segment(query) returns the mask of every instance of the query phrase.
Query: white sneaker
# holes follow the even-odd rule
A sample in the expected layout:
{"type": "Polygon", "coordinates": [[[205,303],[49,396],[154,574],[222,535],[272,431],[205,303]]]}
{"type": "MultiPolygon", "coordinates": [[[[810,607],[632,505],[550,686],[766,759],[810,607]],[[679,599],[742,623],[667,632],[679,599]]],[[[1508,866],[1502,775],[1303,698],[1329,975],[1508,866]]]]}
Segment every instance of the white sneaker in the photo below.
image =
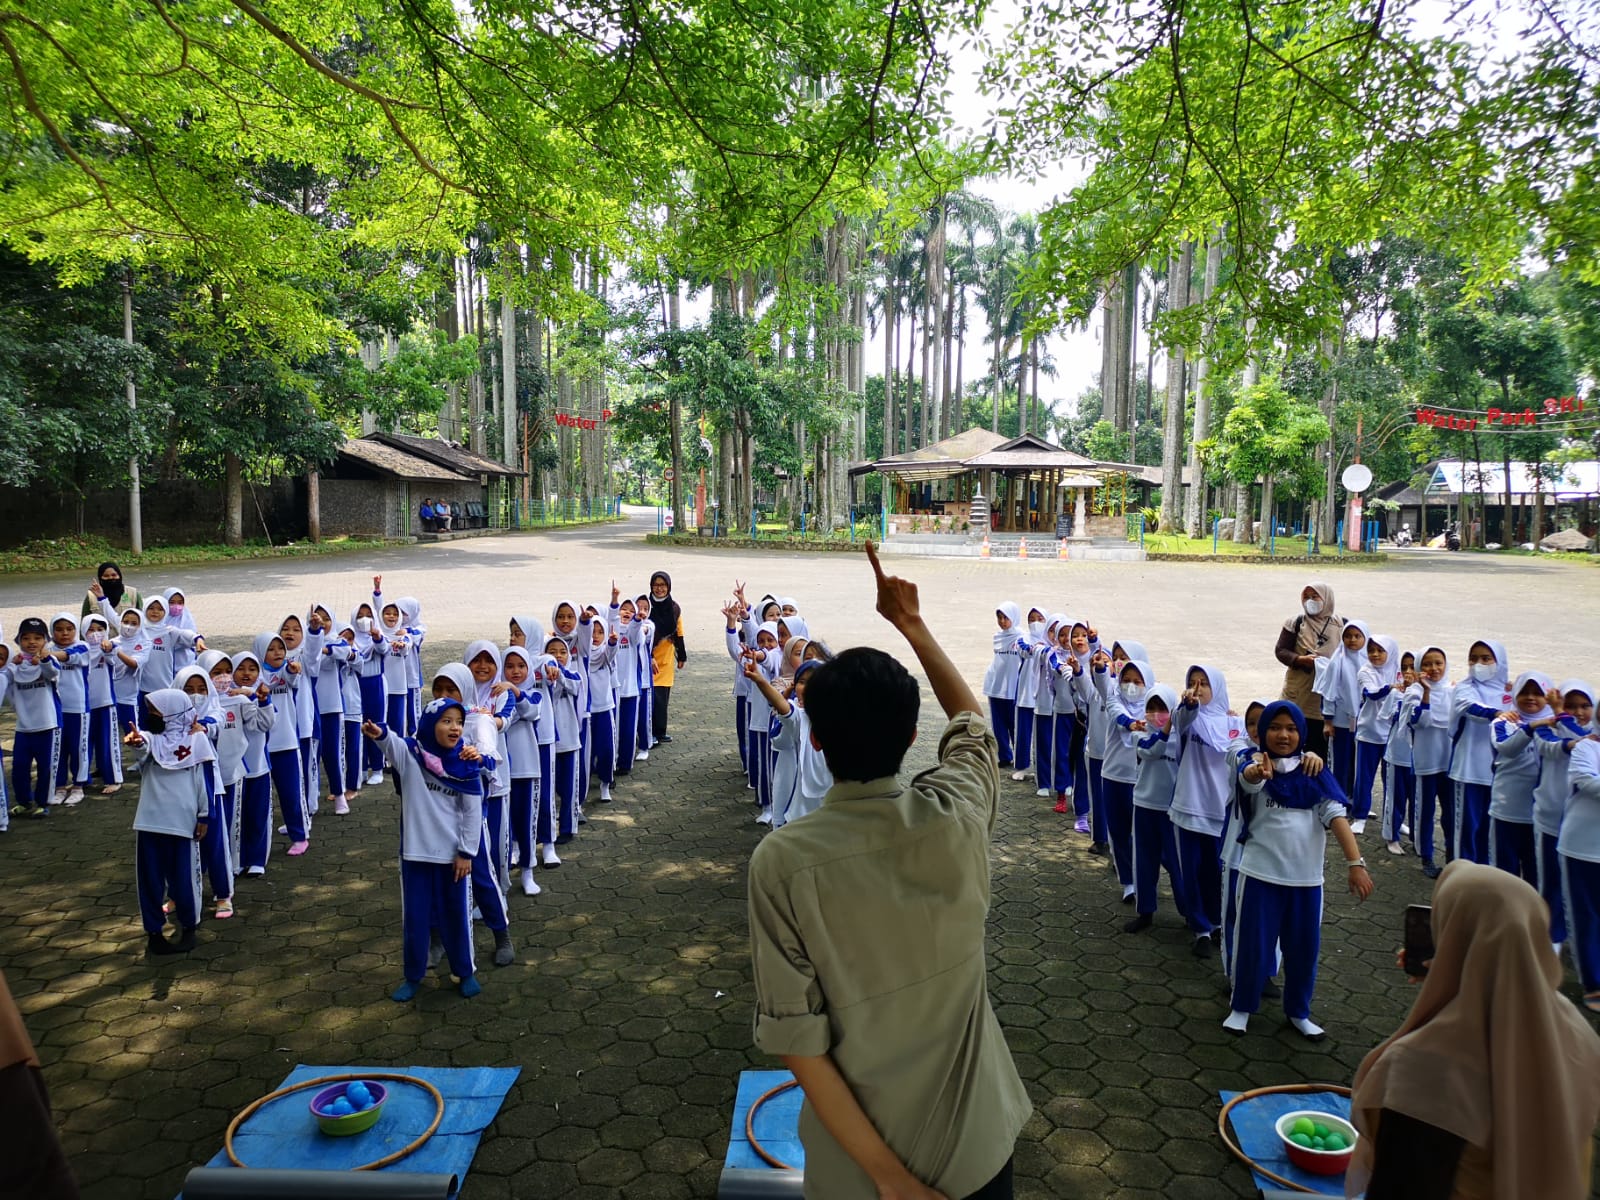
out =
{"type": "Polygon", "coordinates": [[[364,782],[369,786],[374,786],[381,785],[384,781],[384,775],[382,770],[377,770],[370,773],[364,782]]]}
{"type": "Polygon", "coordinates": [[[1229,1015],[1223,1022],[1223,1028],[1233,1033],[1241,1035],[1247,1032],[1250,1013],[1235,1011],[1231,1011],[1229,1015]]]}
{"type": "Polygon", "coordinates": [[[266,869],[262,866],[250,866],[246,873],[250,876],[264,876],[266,869]]]}
{"type": "Polygon", "coordinates": [[[522,885],[525,896],[535,896],[541,893],[541,888],[535,880],[532,869],[523,869],[522,874],[522,885]]]}
{"type": "Polygon", "coordinates": [[[84,793],[81,787],[74,786],[67,793],[62,803],[67,806],[75,806],[81,803],[84,798],[84,793]]]}
{"type": "Polygon", "coordinates": [[[756,823],[766,826],[772,826],[773,816],[770,807],[763,807],[755,820],[756,823]]]}
{"type": "Polygon", "coordinates": [[[1387,844],[1387,849],[1390,854],[1398,856],[1403,855],[1405,851],[1398,841],[1394,841],[1387,844]]]}
{"type": "Polygon", "coordinates": [[[609,801],[613,799],[610,786],[602,783],[600,794],[601,801],[609,801]]]}
{"type": "Polygon", "coordinates": [[[349,804],[345,796],[341,795],[336,799],[334,811],[336,815],[348,815],[350,811],[349,804]]]}
{"type": "Polygon", "coordinates": [[[1027,778],[1027,770],[1017,770],[1012,773],[1011,777],[1013,781],[1021,781],[1027,778]]]}
{"type": "Polygon", "coordinates": [[[649,750],[639,750],[636,755],[636,761],[648,761],[649,757],[649,750]]]}
{"type": "Polygon", "coordinates": [[[561,860],[554,849],[553,845],[547,845],[543,847],[541,858],[543,866],[547,867],[555,867],[561,865],[561,860]]]}
{"type": "Polygon", "coordinates": [[[1350,823],[1351,832],[1356,835],[1364,833],[1366,824],[1365,820],[1357,820],[1350,823]]]}
{"type": "Polygon", "coordinates": [[[1053,793],[1049,788],[1041,787],[1036,790],[1035,797],[1047,798],[1053,795],[1053,793]]]}
{"type": "Polygon", "coordinates": [[[64,804],[68,792],[66,788],[60,788],[53,791],[50,803],[57,806],[64,804]]]}

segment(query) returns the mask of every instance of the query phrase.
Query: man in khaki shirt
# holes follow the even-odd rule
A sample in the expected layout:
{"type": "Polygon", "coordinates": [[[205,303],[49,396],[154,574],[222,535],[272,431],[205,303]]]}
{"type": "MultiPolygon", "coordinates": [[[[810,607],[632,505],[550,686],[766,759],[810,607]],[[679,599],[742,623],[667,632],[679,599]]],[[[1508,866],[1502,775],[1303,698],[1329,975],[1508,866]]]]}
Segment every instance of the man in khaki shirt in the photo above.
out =
{"type": "Polygon", "coordinates": [[[990,896],[988,852],[998,797],[997,746],[977,700],[921,619],[915,585],[884,574],[871,545],[867,548],[878,586],[877,610],[908,638],[949,721],[940,739],[939,764],[904,786],[894,777],[916,734],[919,685],[894,658],[871,648],[855,647],[812,673],[805,700],[813,737],[836,781],[819,810],[767,836],[752,855],[749,871],[749,915],[756,994],[755,1044],[782,1058],[805,1092],[799,1132],[806,1151],[805,1194],[830,1200],[1009,1200],[1013,1142],[1033,1110],[989,1002],[986,987],[985,926],[990,896]]]}

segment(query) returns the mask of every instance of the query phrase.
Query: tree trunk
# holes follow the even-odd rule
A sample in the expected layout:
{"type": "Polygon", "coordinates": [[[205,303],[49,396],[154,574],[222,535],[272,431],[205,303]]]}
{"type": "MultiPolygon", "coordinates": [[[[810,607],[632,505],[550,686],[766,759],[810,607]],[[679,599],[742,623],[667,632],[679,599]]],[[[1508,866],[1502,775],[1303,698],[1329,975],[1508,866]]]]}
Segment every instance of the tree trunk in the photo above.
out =
{"type": "Polygon", "coordinates": [[[1248,544],[1252,542],[1251,487],[1248,483],[1235,480],[1234,485],[1234,512],[1235,522],[1232,540],[1235,544],[1248,544]]]}
{"type": "Polygon", "coordinates": [[[894,400],[895,386],[895,351],[898,334],[895,307],[897,301],[894,287],[890,286],[885,289],[883,296],[884,326],[884,400],[882,457],[891,457],[897,453],[897,442],[894,400]]]}
{"type": "Polygon", "coordinates": [[[237,454],[229,452],[224,455],[225,478],[224,485],[225,518],[224,537],[226,545],[237,547],[243,544],[242,481],[242,461],[237,454]]]}
{"type": "MultiPolygon", "coordinates": [[[[1188,461],[1192,483],[1186,497],[1185,510],[1185,532],[1191,538],[1203,536],[1206,492],[1202,484],[1203,474],[1198,445],[1210,435],[1210,397],[1206,384],[1211,353],[1209,346],[1215,324],[1214,316],[1205,319],[1202,345],[1195,365],[1194,378],[1196,405],[1188,461]]],[[[1222,234],[1218,230],[1208,239],[1200,303],[1204,304],[1211,300],[1218,286],[1223,250],[1222,234]]]]}
{"type": "Polygon", "coordinates": [[[952,372],[954,356],[955,300],[956,287],[954,283],[953,272],[946,272],[951,276],[941,282],[946,285],[944,315],[941,322],[942,345],[941,356],[942,366],[940,382],[940,407],[941,419],[939,436],[941,440],[950,437],[954,431],[952,383],[952,372]]]}
{"type": "Polygon", "coordinates": [[[1531,529],[1529,539],[1536,548],[1544,536],[1545,522],[1545,507],[1543,490],[1542,470],[1543,453],[1535,455],[1533,464],[1534,500],[1531,529]]]}
{"type": "Polygon", "coordinates": [[[1270,474],[1265,477],[1262,490],[1261,511],[1261,523],[1258,536],[1258,544],[1265,549],[1271,542],[1275,520],[1275,480],[1270,474]]]}
{"type": "Polygon", "coordinates": [[[321,542],[320,512],[320,477],[317,471],[313,470],[307,473],[307,521],[308,539],[313,545],[321,542]]]}
{"type": "Polygon", "coordinates": [[[908,453],[919,446],[915,439],[915,409],[918,399],[915,374],[917,354],[917,313],[914,304],[910,306],[906,358],[907,375],[903,397],[903,414],[904,424],[903,435],[905,448],[908,453]]]}
{"type": "MultiPolygon", "coordinates": [[[[1182,458],[1186,355],[1183,347],[1175,345],[1169,348],[1167,360],[1167,393],[1163,427],[1163,482],[1160,525],[1162,533],[1176,531],[1183,508],[1182,458]]],[[[1194,242],[1185,241],[1181,253],[1170,258],[1168,290],[1170,311],[1177,312],[1189,304],[1189,280],[1193,264],[1194,242]]]]}
{"type": "Polygon", "coordinates": [[[1332,545],[1335,541],[1340,507],[1336,501],[1339,478],[1339,468],[1336,438],[1336,426],[1339,385],[1337,367],[1342,359],[1343,345],[1345,338],[1345,320],[1341,314],[1340,327],[1329,356],[1325,337],[1320,346],[1329,368],[1329,377],[1318,406],[1329,426],[1330,434],[1320,451],[1325,457],[1324,495],[1318,507],[1318,544],[1332,545]]]}
{"type": "Polygon", "coordinates": [[[1102,395],[1102,418],[1111,422],[1117,431],[1126,432],[1118,367],[1117,347],[1121,343],[1119,328],[1123,311],[1120,274],[1107,278],[1102,300],[1102,359],[1100,375],[1100,384],[1102,395]]]}
{"type": "MultiPolygon", "coordinates": [[[[507,292],[501,299],[501,338],[502,380],[501,388],[502,420],[502,462],[515,470],[520,460],[517,439],[516,414],[517,410],[516,331],[514,300],[511,294],[515,272],[509,258],[505,265],[507,292]]],[[[520,254],[516,247],[512,247],[513,256],[520,260],[520,254]]]]}

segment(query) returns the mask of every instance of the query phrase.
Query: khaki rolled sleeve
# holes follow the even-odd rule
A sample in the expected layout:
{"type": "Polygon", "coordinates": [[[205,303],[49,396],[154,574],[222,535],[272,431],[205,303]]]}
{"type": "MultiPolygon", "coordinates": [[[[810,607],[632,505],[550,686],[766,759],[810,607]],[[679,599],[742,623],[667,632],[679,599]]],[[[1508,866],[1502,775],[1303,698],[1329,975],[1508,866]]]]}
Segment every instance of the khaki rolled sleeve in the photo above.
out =
{"type": "Polygon", "coordinates": [[[759,846],[750,863],[748,906],[753,975],[756,997],[754,1040],[758,1048],[776,1056],[817,1056],[829,1052],[833,1038],[822,991],[803,943],[782,880],[773,879],[762,863],[771,856],[762,854],[759,846]]]}
{"type": "Polygon", "coordinates": [[[987,720],[975,713],[963,712],[950,719],[941,736],[938,751],[939,765],[917,774],[911,786],[918,791],[933,791],[981,814],[992,833],[997,816],[999,783],[997,742],[987,720]]]}

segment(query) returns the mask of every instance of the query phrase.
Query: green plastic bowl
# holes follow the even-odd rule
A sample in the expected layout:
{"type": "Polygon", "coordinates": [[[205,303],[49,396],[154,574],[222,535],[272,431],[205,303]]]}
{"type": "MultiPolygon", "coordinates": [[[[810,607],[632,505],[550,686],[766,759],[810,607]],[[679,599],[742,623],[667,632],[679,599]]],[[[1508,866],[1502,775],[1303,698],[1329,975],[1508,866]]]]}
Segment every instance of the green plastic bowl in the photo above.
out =
{"type": "Polygon", "coordinates": [[[364,1132],[374,1126],[380,1118],[387,1096],[386,1088],[378,1082],[367,1082],[367,1086],[373,1098],[373,1104],[367,1109],[340,1116],[327,1113],[327,1107],[344,1095],[349,1084],[335,1084],[318,1092],[311,1101],[310,1110],[323,1134],[336,1137],[348,1136],[364,1132]]]}

